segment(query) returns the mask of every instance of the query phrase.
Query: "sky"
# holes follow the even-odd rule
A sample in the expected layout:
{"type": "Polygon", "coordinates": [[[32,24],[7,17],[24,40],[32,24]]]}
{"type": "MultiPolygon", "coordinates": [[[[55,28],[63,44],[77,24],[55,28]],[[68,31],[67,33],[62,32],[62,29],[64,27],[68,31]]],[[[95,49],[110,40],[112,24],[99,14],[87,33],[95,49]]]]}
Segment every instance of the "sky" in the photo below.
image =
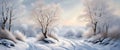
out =
{"type": "MultiPolygon", "coordinates": [[[[60,5],[63,10],[63,11],[61,15],[62,21],[61,19],[61,24],[72,26],[81,26],[79,25],[84,26],[85,24],[85,22],[84,21],[80,22],[78,19],[78,17],[80,17],[83,13],[84,9],[82,0],[44,0],[44,1],[46,4],[57,3],[60,5]]],[[[19,0],[22,4],[21,8],[22,7],[23,8],[22,12],[24,15],[25,16],[29,14],[29,12],[32,8],[32,4],[36,1],[38,0],[19,0]]],[[[120,8],[120,0],[112,0],[111,6],[112,5],[113,7],[117,7],[115,8],[119,10],[120,8]]],[[[120,13],[120,11],[117,11],[116,14],[119,13],[120,13]]],[[[25,18],[22,19],[27,20],[25,18]]],[[[28,20],[30,19],[29,17],[28,20]]],[[[28,21],[27,23],[29,23],[28,21]]]]}

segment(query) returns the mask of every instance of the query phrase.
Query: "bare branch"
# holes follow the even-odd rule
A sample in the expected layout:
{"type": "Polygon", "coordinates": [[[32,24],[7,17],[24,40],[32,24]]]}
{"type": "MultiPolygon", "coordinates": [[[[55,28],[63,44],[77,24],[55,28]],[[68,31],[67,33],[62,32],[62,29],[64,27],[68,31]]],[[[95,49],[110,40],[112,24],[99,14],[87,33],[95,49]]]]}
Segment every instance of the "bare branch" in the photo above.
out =
{"type": "Polygon", "coordinates": [[[51,26],[52,28],[52,25],[56,24],[52,22],[54,22],[58,21],[57,20],[57,18],[55,18],[60,16],[56,13],[58,13],[57,9],[58,11],[59,9],[58,10],[56,5],[56,7],[53,7],[53,5],[48,5],[50,6],[47,5],[45,5],[41,7],[37,6],[35,7],[38,7],[33,10],[34,14],[34,16],[38,22],[39,25],[40,23],[41,30],[44,36],[46,37],[46,34],[49,32],[50,28],[51,26]],[[58,16],[56,16],[57,14],[58,16]],[[55,20],[56,20],[56,21],[55,21],[55,20]]]}

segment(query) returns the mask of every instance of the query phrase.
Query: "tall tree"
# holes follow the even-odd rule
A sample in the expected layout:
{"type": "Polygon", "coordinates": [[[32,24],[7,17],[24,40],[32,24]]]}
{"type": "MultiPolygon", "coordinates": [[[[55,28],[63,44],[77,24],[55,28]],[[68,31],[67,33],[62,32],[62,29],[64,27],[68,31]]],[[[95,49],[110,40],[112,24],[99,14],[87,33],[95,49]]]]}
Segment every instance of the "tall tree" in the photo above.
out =
{"type": "Polygon", "coordinates": [[[12,22],[14,15],[13,11],[14,13],[14,2],[10,2],[14,0],[8,1],[10,0],[1,0],[0,3],[0,10],[1,8],[0,13],[0,18],[1,22],[0,25],[1,23],[1,28],[4,29],[7,27],[6,25],[8,25],[8,29],[10,31],[11,30],[12,22]]]}
{"type": "Polygon", "coordinates": [[[94,35],[98,34],[99,33],[103,33],[107,31],[108,29],[105,28],[110,26],[109,25],[109,23],[108,25],[107,21],[108,23],[107,18],[109,18],[111,14],[110,12],[111,10],[110,11],[109,6],[106,0],[85,0],[84,3],[85,5],[86,15],[90,21],[90,24],[92,27],[94,35]],[[104,28],[103,29],[103,27],[104,27],[104,28]]]}
{"type": "Polygon", "coordinates": [[[60,12],[61,10],[59,6],[60,5],[54,4],[47,5],[41,4],[35,5],[35,9],[34,7],[33,14],[34,16],[37,21],[37,22],[41,28],[41,31],[45,38],[47,38],[47,33],[49,33],[51,28],[53,28],[53,27],[58,20],[60,16],[60,12]]]}

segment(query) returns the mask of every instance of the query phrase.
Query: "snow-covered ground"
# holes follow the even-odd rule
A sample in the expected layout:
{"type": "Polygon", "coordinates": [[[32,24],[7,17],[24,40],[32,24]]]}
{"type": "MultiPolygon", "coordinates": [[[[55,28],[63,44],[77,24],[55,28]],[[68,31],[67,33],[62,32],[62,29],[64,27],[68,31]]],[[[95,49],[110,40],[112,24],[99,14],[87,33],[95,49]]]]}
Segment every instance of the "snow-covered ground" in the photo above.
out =
{"type": "Polygon", "coordinates": [[[79,39],[73,39],[61,38],[60,37],[59,42],[51,43],[43,43],[39,41],[37,42],[35,42],[35,38],[28,38],[26,41],[26,42],[17,41],[19,42],[16,44],[15,43],[15,47],[8,48],[8,47],[1,45],[0,46],[0,50],[119,50],[120,48],[120,46],[115,45],[120,43],[119,42],[115,42],[117,43],[113,45],[102,45],[89,43],[82,39],[77,40],[79,39]]]}

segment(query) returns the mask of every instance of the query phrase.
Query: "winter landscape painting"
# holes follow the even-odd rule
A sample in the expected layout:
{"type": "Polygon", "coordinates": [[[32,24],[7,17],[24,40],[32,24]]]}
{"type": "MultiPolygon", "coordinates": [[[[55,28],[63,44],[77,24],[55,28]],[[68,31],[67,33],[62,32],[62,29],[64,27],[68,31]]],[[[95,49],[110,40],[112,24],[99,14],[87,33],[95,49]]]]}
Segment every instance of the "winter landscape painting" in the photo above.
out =
{"type": "Polygon", "coordinates": [[[120,0],[0,0],[0,50],[120,50],[120,0]]]}

